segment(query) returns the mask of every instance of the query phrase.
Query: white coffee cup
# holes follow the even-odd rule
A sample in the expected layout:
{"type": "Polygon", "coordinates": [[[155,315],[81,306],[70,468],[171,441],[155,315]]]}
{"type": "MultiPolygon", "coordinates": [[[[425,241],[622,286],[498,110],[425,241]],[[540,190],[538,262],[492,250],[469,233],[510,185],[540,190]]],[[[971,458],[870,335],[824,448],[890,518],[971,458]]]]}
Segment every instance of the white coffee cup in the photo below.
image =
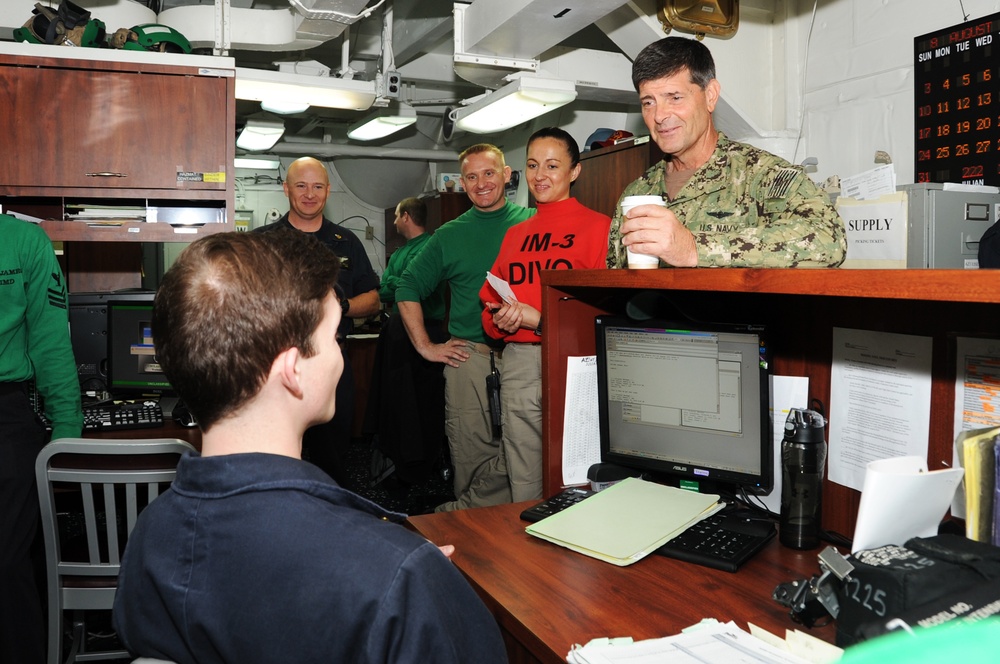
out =
{"type": "MultiPolygon", "coordinates": [[[[635,195],[624,197],[621,202],[621,206],[623,215],[627,214],[632,208],[642,205],[656,205],[665,206],[666,204],[662,196],[650,195],[635,195]]],[[[628,265],[629,269],[655,269],[659,267],[659,257],[635,252],[626,246],[628,265]]]]}

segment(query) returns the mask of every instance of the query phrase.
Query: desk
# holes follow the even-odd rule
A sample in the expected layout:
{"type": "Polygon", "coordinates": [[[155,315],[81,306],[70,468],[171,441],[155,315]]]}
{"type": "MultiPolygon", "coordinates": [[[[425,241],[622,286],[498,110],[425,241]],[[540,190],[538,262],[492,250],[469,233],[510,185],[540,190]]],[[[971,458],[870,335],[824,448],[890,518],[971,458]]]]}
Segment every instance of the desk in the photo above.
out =
{"type": "MultiPolygon", "coordinates": [[[[748,621],[783,637],[785,629],[799,627],[789,619],[787,610],[770,598],[777,584],[810,576],[818,572],[817,551],[800,552],[781,547],[776,538],[737,573],[727,573],[652,555],[623,569],[527,535],[518,515],[530,502],[410,517],[409,526],[436,544],[454,544],[457,550],[451,559],[475,589],[498,621],[512,664],[533,662],[562,663],[571,646],[597,637],[630,636],[637,640],[672,635],[706,617],[733,621],[746,630],[748,621]]],[[[835,637],[833,624],[807,631],[831,643],[835,637]]]]}

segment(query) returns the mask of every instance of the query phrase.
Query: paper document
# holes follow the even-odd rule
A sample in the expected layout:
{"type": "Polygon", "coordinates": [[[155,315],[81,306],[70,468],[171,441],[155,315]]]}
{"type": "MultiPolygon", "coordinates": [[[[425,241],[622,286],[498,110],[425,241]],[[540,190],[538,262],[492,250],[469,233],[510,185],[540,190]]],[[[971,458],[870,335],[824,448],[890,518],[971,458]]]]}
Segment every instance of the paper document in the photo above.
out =
{"type": "Polygon", "coordinates": [[[586,483],[588,479],[587,474],[591,465],[600,462],[601,458],[597,389],[597,365],[596,356],[567,357],[566,387],[563,426],[562,452],[563,486],[569,486],[586,483]]]}
{"type": "Polygon", "coordinates": [[[527,527],[525,531],[532,535],[589,556],[620,566],[626,566],[639,560],[698,521],[716,512],[724,506],[718,495],[704,494],[662,485],[635,478],[628,478],[566,509],[527,527]]]}
{"type": "Polygon", "coordinates": [[[486,280],[505,303],[512,304],[518,301],[508,282],[488,271],[486,272],[486,280]]]}
{"type": "Polygon", "coordinates": [[[861,491],[868,462],[880,459],[905,456],[927,457],[930,419],[932,338],[840,328],[834,328],[831,378],[829,480],[861,491]]]}
{"type": "Polygon", "coordinates": [[[859,201],[841,196],[837,202],[837,210],[846,225],[847,255],[842,268],[861,268],[882,269],[907,267],[907,244],[908,204],[906,192],[897,192],[874,199],[859,201]]]}
{"type": "Polygon", "coordinates": [[[937,534],[939,524],[947,511],[957,487],[963,476],[963,470],[953,468],[929,471],[924,457],[907,456],[874,461],[868,464],[863,487],[851,553],[887,545],[902,545],[912,537],[927,537],[937,534]]]}
{"type": "Polygon", "coordinates": [[[870,200],[888,194],[896,193],[896,175],[892,164],[883,164],[872,169],[858,174],[841,178],[841,196],[862,200],[870,200]]]}
{"type": "Polygon", "coordinates": [[[691,628],[677,635],[641,641],[598,639],[583,646],[576,646],[567,654],[567,663],[572,664],[659,664],[666,662],[683,664],[806,664],[811,661],[773,646],[741,629],[732,622],[724,624],[713,622],[691,628]]]}

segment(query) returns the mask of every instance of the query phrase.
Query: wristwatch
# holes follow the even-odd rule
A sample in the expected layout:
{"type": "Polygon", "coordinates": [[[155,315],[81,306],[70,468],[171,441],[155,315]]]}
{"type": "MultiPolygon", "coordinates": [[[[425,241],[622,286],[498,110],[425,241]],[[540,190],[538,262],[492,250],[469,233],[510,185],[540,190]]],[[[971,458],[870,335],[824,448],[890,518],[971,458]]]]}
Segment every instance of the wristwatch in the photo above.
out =
{"type": "Polygon", "coordinates": [[[343,297],[340,299],[340,303],[342,310],[342,316],[346,316],[350,309],[350,301],[348,297],[343,297]]]}
{"type": "Polygon", "coordinates": [[[541,336],[542,334],[542,323],[540,319],[533,333],[537,336],[541,336]]]}

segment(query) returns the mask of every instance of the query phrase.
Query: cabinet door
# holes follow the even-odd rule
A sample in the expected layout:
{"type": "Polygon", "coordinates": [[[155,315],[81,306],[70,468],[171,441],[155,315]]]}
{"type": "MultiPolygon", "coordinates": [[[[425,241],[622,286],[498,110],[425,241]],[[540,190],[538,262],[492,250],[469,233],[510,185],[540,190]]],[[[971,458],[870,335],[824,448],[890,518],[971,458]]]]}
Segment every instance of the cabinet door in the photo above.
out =
{"type": "Polygon", "coordinates": [[[225,173],[233,155],[226,155],[227,81],[222,77],[41,67],[0,66],[0,145],[8,146],[7,158],[0,159],[0,185],[138,189],[189,190],[226,190],[225,173]]]}
{"type": "Polygon", "coordinates": [[[610,216],[614,215],[618,201],[625,187],[640,176],[651,166],[664,157],[652,140],[638,145],[624,144],[586,153],[581,156],[581,174],[572,186],[572,194],[582,204],[589,208],[610,216]]]}

